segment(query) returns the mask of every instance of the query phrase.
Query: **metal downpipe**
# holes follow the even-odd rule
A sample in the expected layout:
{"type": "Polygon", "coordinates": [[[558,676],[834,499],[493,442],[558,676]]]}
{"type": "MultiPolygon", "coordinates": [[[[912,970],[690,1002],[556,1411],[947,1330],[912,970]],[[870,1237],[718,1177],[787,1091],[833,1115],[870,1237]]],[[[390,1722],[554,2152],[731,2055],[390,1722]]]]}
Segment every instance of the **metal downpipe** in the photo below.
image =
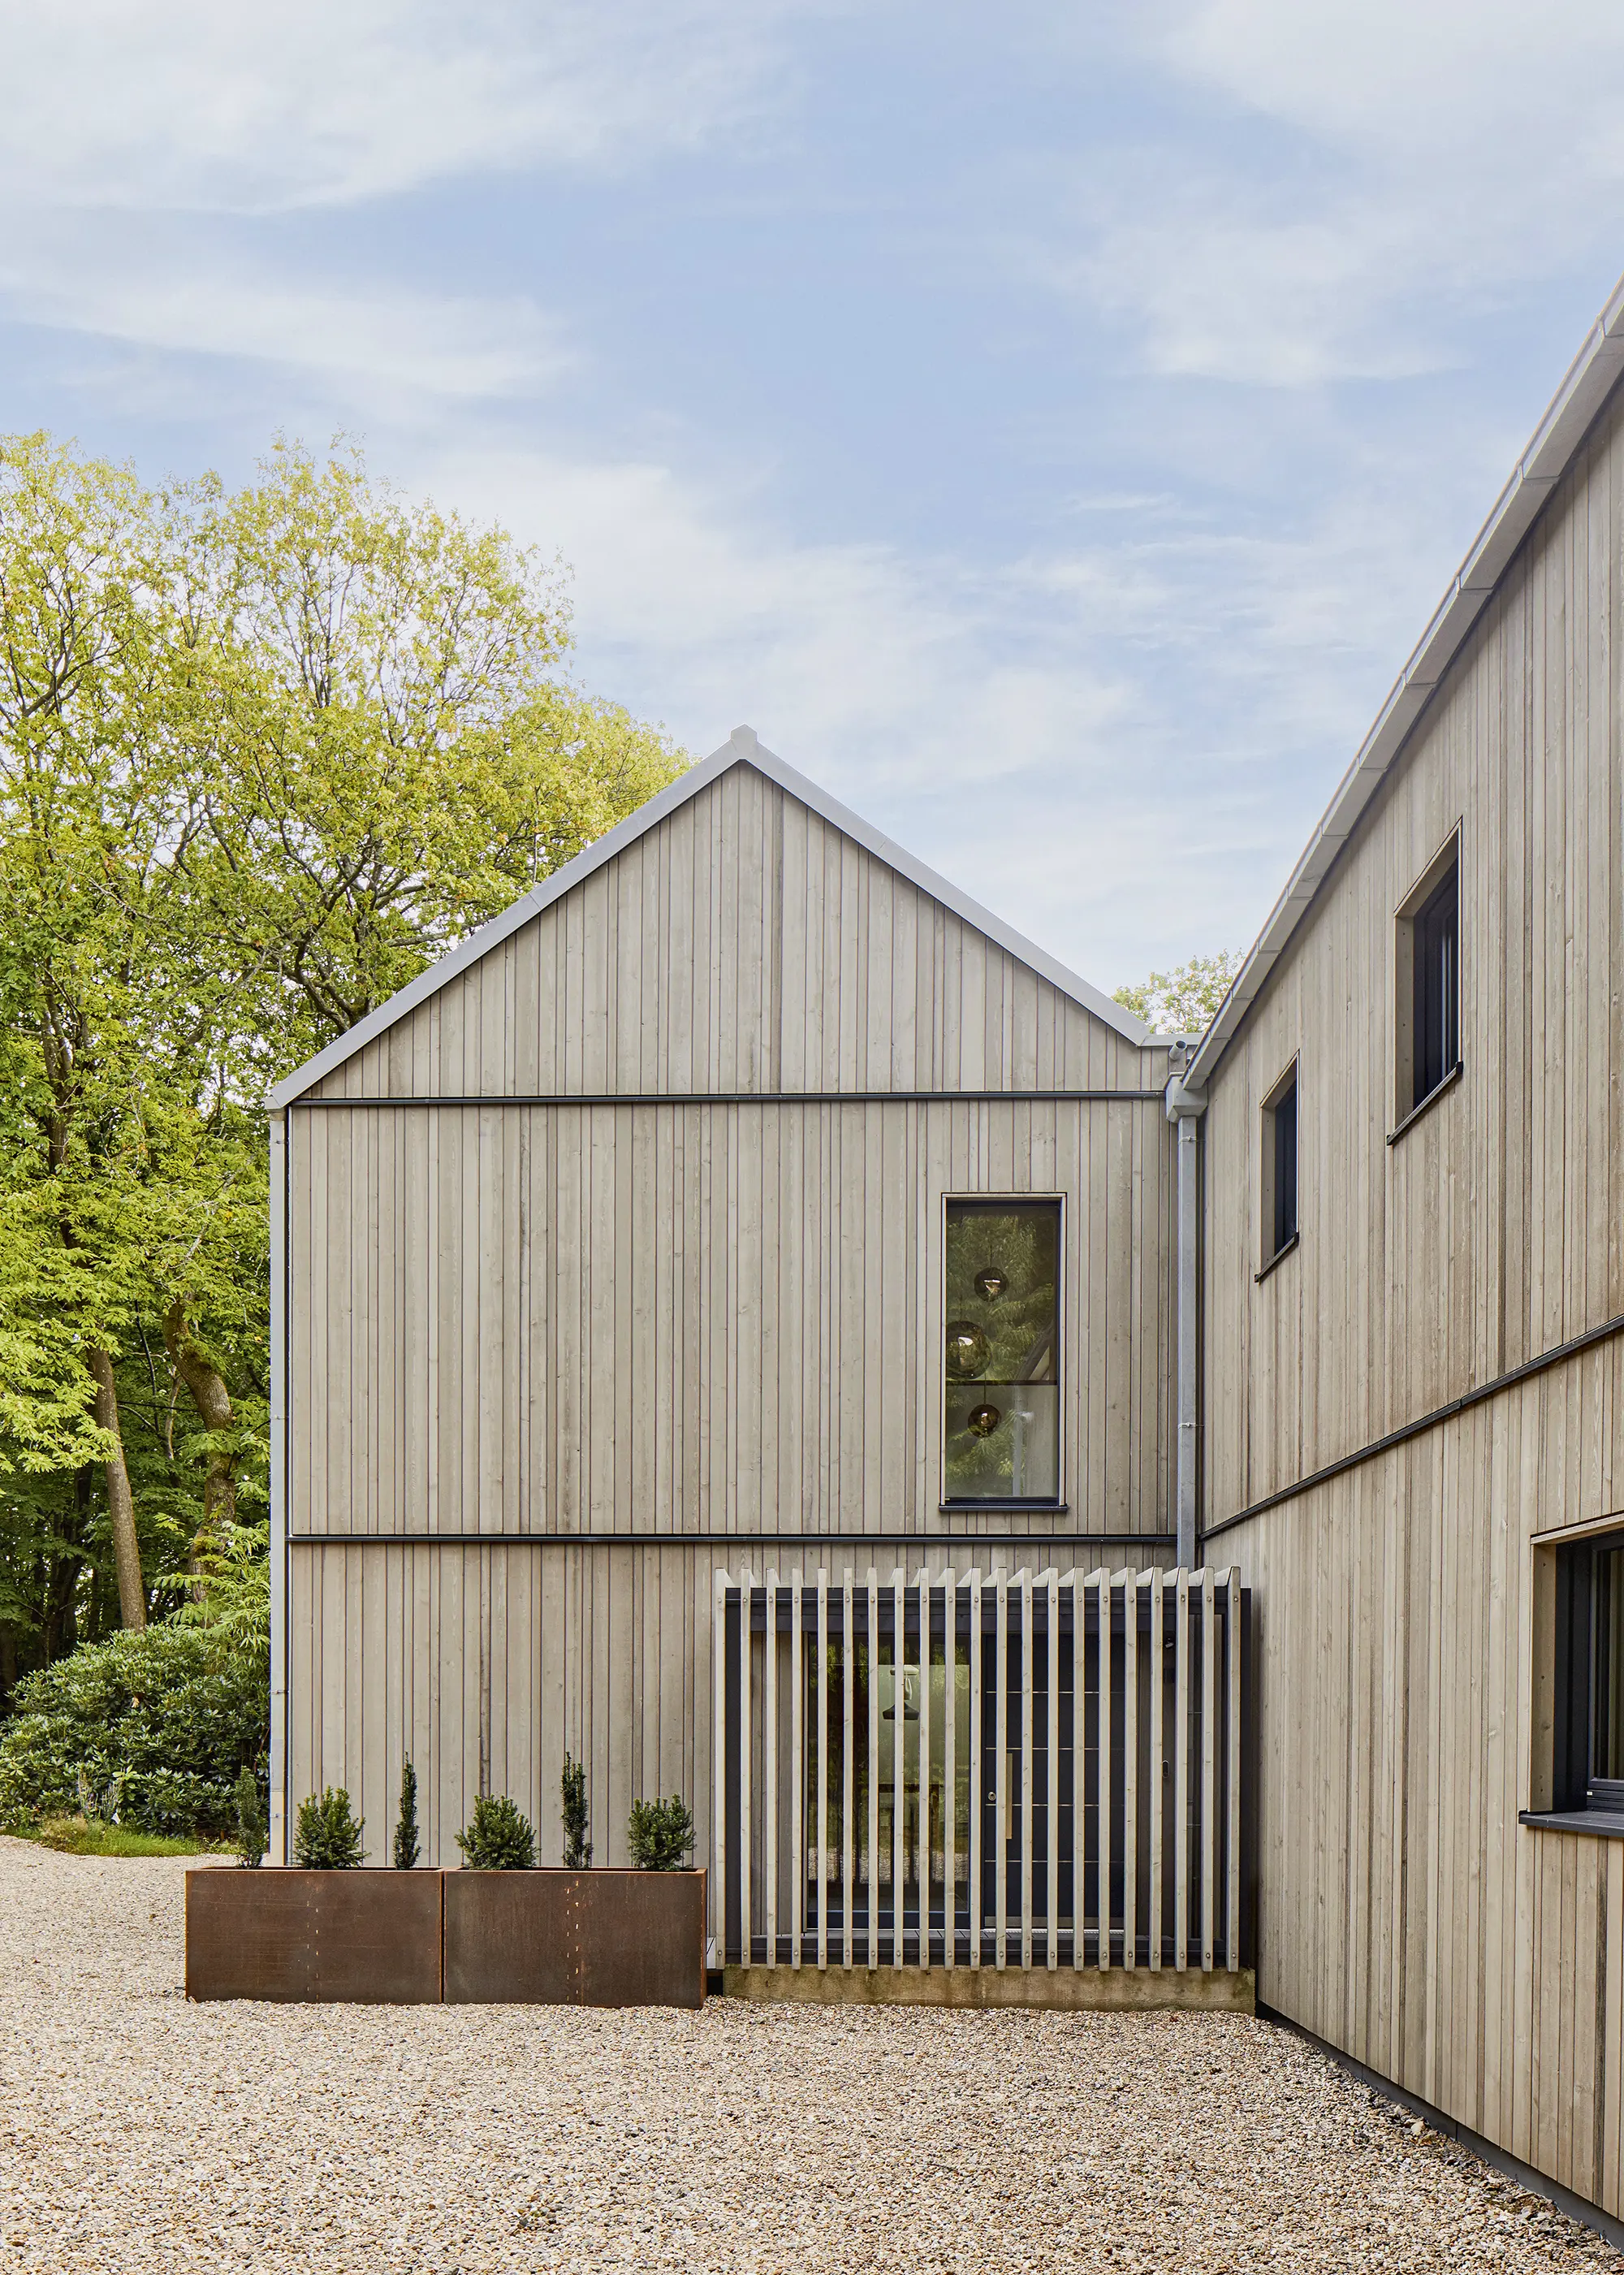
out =
{"type": "Polygon", "coordinates": [[[1198,1407],[1198,1331],[1200,1212],[1198,1121],[1207,1104],[1205,1092],[1189,1086],[1175,1074],[1169,1081],[1166,1092],[1167,1117],[1176,1124],[1177,1236],[1176,1339],[1176,1484],[1175,1523],[1179,1567],[1194,1569],[1197,1561],[1198,1407]]]}

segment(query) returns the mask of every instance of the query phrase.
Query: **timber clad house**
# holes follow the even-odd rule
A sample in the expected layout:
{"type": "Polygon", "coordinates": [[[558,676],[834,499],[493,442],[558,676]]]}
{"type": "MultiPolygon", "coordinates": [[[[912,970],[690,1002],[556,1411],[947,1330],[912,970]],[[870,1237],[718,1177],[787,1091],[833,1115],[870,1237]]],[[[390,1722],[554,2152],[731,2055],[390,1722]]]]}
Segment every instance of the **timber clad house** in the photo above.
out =
{"type": "Polygon", "coordinates": [[[763,750],[748,729],[291,1078],[275,1096],[274,1856],[303,1795],[347,1784],[381,1856],[404,1757],[419,1774],[427,1862],[447,1863],[478,1792],[511,1793],[555,1862],[563,1754],[585,1761],[597,1863],[621,1863],[631,1801],[677,1790],[691,1800],[708,1868],[713,1963],[744,1994],[1266,2006],[1604,2216],[1624,2217],[1624,289],[1575,364],[1205,1037],[1159,1038],[763,750]]]}

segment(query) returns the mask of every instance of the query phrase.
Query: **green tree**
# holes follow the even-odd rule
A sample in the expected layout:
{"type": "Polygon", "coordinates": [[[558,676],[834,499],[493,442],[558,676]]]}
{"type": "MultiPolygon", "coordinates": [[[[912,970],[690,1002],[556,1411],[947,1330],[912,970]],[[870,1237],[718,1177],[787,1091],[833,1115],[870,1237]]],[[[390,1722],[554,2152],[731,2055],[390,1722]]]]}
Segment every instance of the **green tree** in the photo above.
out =
{"type": "Polygon", "coordinates": [[[209,477],[164,491],[36,435],[0,439],[0,1706],[26,1661],[42,1666],[77,1642],[215,1595],[240,1607],[242,1545],[262,1536],[268,1380],[265,1088],[668,781],[684,761],[666,739],[560,676],[570,630],[560,576],[505,537],[400,498],[343,448],[322,458],[283,443],[240,491],[209,477]]]}
{"type": "Polygon", "coordinates": [[[1197,956],[1167,972],[1152,971],[1144,983],[1120,986],[1113,998],[1145,1022],[1156,1034],[1198,1037],[1210,1024],[1243,960],[1240,952],[1222,950],[1205,956],[1197,956]]]}
{"type": "Polygon", "coordinates": [[[533,1870],[535,1863],[535,1839],[533,1826],[510,1796],[476,1795],[471,1825],[455,1836],[468,1870],[533,1870]]]}

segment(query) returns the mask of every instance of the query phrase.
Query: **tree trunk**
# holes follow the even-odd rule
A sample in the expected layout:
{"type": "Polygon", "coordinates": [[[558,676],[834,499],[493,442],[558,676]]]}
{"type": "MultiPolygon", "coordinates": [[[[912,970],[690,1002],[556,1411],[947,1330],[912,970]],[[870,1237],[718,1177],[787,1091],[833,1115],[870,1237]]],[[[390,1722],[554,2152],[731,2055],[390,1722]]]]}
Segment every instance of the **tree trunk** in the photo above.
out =
{"type": "MultiPolygon", "coordinates": [[[[234,1417],[230,1393],[220,1373],[192,1338],[180,1304],[171,1305],[164,1324],[165,1341],[177,1374],[185,1385],[206,1430],[215,1433],[230,1430],[234,1417]]],[[[193,1549],[193,1556],[215,1538],[219,1525],[236,1521],[234,1455],[218,1447],[209,1452],[204,1484],[204,1523],[193,1549]]]]}
{"type": "Polygon", "coordinates": [[[87,1364],[96,1387],[94,1411],[96,1424],[114,1439],[115,1451],[106,1461],[106,1477],[122,1625],[129,1629],[144,1630],[147,1625],[145,1594],[134,1518],[132,1495],[122,1445],[113,1363],[108,1351],[94,1348],[87,1353],[87,1364]]]}

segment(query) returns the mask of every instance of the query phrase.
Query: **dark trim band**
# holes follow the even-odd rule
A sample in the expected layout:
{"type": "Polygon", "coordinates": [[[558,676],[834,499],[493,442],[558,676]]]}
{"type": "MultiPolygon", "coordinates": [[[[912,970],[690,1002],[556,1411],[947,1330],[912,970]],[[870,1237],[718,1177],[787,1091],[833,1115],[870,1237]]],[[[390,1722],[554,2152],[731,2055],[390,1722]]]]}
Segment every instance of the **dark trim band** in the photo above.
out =
{"type": "Polygon", "coordinates": [[[1165,1548],[1176,1544],[1175,1533],[1084,1534],[991,1532],[978,1534],[768,1532],[754,1534],[712,1532],[599,1532],[585,1533],[440,1532],[399,1533],[290,1533],[289,1547],[528,1546],[540,1548],[617,1547],[641,1548],[729,1547],[746,1554],[762,1547],[790,1546],[835,1548],[845,1546],[891,1546],[901,1551],[967,1546],[989,1548],[1037,1546],[1095,1549],[1165,1548]]]}
{"type": "Polygon", "coordinates": [[[908,1091],[684,1092],[303,1096],[274,1111],[412,1108],[570,1107],[913,1104],[981,1103],[1164,1102],[1162,1090],[1092,1089],[908,1091]]]}
{"type": "Polygon", "coordinates": [[[1507,1389],[1623,1332],[1624,1315],[1617,1316],[1455,1399],[1209,1527],[1200,1528],[1199,1538],[1205,1542],[1308,1492],[1429,1431],[1507,1389]]]}

